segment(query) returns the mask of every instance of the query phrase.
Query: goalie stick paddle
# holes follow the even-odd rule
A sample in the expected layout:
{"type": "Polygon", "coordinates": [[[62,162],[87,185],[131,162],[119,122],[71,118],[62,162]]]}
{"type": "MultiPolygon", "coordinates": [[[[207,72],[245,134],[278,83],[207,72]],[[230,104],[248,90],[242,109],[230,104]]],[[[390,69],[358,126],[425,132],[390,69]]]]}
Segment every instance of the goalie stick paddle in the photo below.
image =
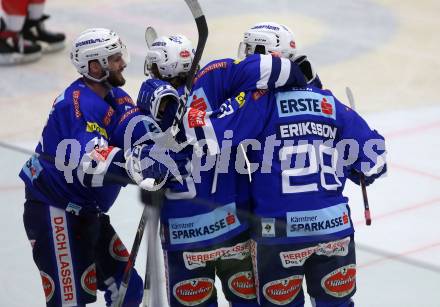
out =
{"type": "MultiPolygon", "coordinates": [[[[364,206],[364,213],[366,224],[367,226],[371,225],[371,216],[370,212],[368,199],[367,192],[366,188],[365,177],[363,173],[359,173],[360,180],[360,184],[362,191],[364,206]]],[[[353,110],[356,108],[353,94],[350,88],[351,87],[346,87],[346,94],[349,101],[350,105],[353,110]]]]}

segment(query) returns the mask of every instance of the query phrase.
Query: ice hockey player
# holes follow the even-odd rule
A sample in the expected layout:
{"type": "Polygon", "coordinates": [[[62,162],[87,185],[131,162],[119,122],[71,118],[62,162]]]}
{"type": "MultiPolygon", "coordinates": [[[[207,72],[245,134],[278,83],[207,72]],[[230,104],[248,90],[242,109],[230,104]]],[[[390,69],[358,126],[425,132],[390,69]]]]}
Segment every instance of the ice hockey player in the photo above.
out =
{"type": "Polygon", "coordinates": [[[8,65],[17,64],[35,61],[41,58],[43,52],[54,52],[63,49],[65,45],[65,35],[61,33],[56,33],[48,31],[45,27],[45,21],[50,17],[44,14],[44,10],[45,0],[1,0],[2,7],[4,16],[0,18],[0,65],[8,65]]]}
{"type": "MultiPolygon", "coordinates": [[[[166,262],[169,299],[170,306],[217,306],[214,283],[216,272],[222,282],[222,289],[231,306],[256,306],[248,244],[248,222],[243,213],[249,212],[249,204],[244,181],[234,169],[234,161],[238,151],[236,146],[228,149],[231,154],[232,162],[216,160],[217,148],[209,148],[210,141],[193,151],[203,153],[200,157],[193,153],[193,162],[187,166],[187,173],[192,169],[192,173],[186,176],[184,185],[170,183],[166,192],[161,217],[161,236],[166,262]]],[[[228,59],[217,60],[210,63],[197,74],[187,107],[192,106],[194,112],[187,115],[184,120],[184,129],[190,127],[193,134],[184,136],[194,141],[203,140],[215,136],[209,121],[200,123],[201,115],[218,109],[227,98],[232,97],[240,101],[245,91],[289,85],[305,85],[305,79],[298,67],[292,61],[267,55],[261,56],[256,55],[243,61],[228,59]]],[[[194,54],[191,42],[181,34],[156,38],[147,54],[146,61],[147,73],[157,78],[168,81],[182,91],[194,54]]],[[[159,106],[148,99],[146,104],[142,99],[154,94],[154,88],[162,83],[157,80],[147,80],[141,87],[138,100],[138,106],[150,113],[152,117],[161,123],[161,129],[166,130],[174,117],[176,108],[159,106]]],[[[245,181],[249,180],[246,172],[245,181]]]]}
{"type": "Polygon", "coordinates": [[[308,84],[312,84],[318,88],[322,88],[322,84],[320,78],[316,73],[307,56],[302,54],[298,54],[294,35],[290,28],[281,24],[273,22],[261,22],[254,25],[244,33],[243,40],[239,45],[238,55],[240,59],[252,54],[269,54],[292,60],[298,65],[305,76],[308,84]]]}
{"type": "MultiPolygon", "coordinates": [[[[347,178],[359,183],[358,175],[363,172],[369,184],[386,172],[384,138],[376,131],[371,129],[362,117],[339,101],[331,92],[312,85],[290,89],[251,92],[246,94],[243,101],[230,100],[227,106],[200,119],[201,123],[209,120],[218,145],[222,146],[226,129],[234,133],[227,138],[233,145],[244,144],[251,149],[247,151],[251,167],[252,175],[251,191],[254,217],[252,228],[251,254],[253,261],[258,301],[261,306],[304,306],[302,284],[304,277],[313,306],[355,306],[351,298],[356,291],[356,267],[354,233],[347,197],[342,194],[347,178]]],[[[271,23],[263,23],[252,29],[266,31],[267,35],[275,35],[284,28],[271,23]]],[[[258,49],[259,40],[247,47],[248,57],[258,49]]],[[[277,46],[266,44],[266,51],[277,46]]],[[[196,112],[190,106],[186,113],[196,112]]]]}
{"type": "MultiPolygon", "coordinates": [[[[119,166],[129,161],[143,158],[140,150],[124,151],[114,145],[125,144],[115,132],[138,111],[129,95],[120,88],[126,83],[122,74],[127,62],[127,51],[119,36],[111,30],[99,28],[83,31],[74,42],[71,51],[71,61],[82,77],[73,82],[55,101],[35,153],[23,167],[20,176],[25,183],[26,201],[24,205],[24,225],[32,248],[33,258],[41,275],[47,306],[83,306],[96,300],[96,290],[105,291],[105,299],[108,307],[117,299],[118,290],[129,253],[114,230],[106,213],[114,202],[122,186],[131,181],[126,169],[119,166]]],[[[142,281],[135,270],[131,277],[124,306],[139,306],[143,293],[142,281]]],[[[146,171],[137,175],[148,178],[157,174],[146,171]]]]}

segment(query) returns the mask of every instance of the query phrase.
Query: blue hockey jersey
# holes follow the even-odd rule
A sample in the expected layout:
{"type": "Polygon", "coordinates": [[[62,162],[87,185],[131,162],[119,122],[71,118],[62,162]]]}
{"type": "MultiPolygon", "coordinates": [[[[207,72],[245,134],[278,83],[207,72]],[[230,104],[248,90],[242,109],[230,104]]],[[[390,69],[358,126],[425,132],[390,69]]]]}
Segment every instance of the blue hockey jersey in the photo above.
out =
{"type": "MultiPolygon", "coordinates": [[[[192,167],[197,164],[202,167],[207,164],[210,168],[196,174],[189,164],[186,172],[191,174],[185,177],[183,186],[175,182],[169,183],[161,213],[161,236],[164,249],[175,250],[202,247],[224,241],[248,229],[249,225],[246,217],[241,214],[250,211],[247,191],[249,178],[247,174],[236,174],[233,162],[223,168],[223,161],[218,160],[219,147],[210,148],[211,142],[202,145],[196,140],[209,139],[217,139],[210,126],[210,118],[205,116],[214,110],[218,110],[223,102],[230,97],[240,96],[242,91],[246,91],[296,85],[300,86],[305,85],[305,78],[297,66],[287,59],[276,58],[268,55],[252,55],[243,60],[224,59],[213,61],[200,70],[195,79],[191,94],[186,105],[191,111],[185,114],[183,123],[187,138],[198,144],[193,153],[192,167]]],[[[235,146],[230,146],[228,150],[234,158],[241,155],[240,149],[235,146]]]]}
{"type": "MultiPolygon", "coordinates": [[[[370,181],[386,172],[384,138],[374,130],[371,130],[365,121],[354,111],[335,98],[330,91],[311,87],[304,87],[278,91],[254,91],[226,101],[219,109],[204,115],[210,119],[199,119],[206,123],[205,128],[210,129],[217,146],[221,148],[225,138],[233,145],[241,144],[246,148],[251,165],[252,178],[251,191],[253,202],[253,235],[259,242],[268,243],[295,242],[313,242],[331,240],[344,237],[354,232],[347,198],[342,195],[346,179],[351,177],[353,171],[364,173],[370,181]]],[[[186,127],[190,135],[195,132],[186,127]]],[[[190,108],[187,113],[197,112],[190,108]]]]}
{"type": "Polygon", "coordinates": [[[125,127],[131,118],[140,114],[138,109],[133,102],[128,94],[119,88],[113,88],[104,100],[85,85],[81,78],[74,82],[55,100],[46,125],[42,133],[40,141],[35,150],[36,154],[23,166],[20,176],[25,183],[28,196],[53,206],[76,212],[106,212],[114,202],[123,184],[107,183],[106,178],[110,169],[114,172],[113,176],[126,176],[125,169],[112,165],[113,161],[123,161],[123,154],[122,150],[125,127]]]}

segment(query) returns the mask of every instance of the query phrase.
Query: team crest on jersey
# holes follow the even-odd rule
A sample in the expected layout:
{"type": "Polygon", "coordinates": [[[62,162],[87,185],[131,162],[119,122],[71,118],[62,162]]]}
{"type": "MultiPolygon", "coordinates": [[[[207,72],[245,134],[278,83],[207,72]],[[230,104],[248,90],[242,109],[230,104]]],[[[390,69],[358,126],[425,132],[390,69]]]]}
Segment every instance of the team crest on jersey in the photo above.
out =
{"type": "Polygon", "coordinates": [[[110,243],[109,250],[110,253],[113,258],[120,261],[128,261],[129,253],[117,234],[114,234],[114,235],[110,243]]]}
{"type": "Polygon", "coordinates": [[[47,304],[50,301],[54,293],[55,289],[54,281],[53,280],[50,275],[49,275],[43,271],[40,271],[40,273],[42,281],[43,288],[47,304]]]}
{"type": "Polygon", "coordinates": [[[206,301],[210,298],[213,292],[214,286],[214,280],[209,278],[194,278],[196,279],[185,280],[174,285],[173,290],[173,294],[176,299],[182,304],[186,306],[193,306],[201,304],[206,301]]]}
{"type": "Polygon", "coordinates": [[[291,91],[287,92],[277,92],[276,97],[279,117],[286,117],[304,115],[312,115],[335,119],[336,119],[335,99],[331,96],[326,96],[318,93],[307,91],[291,91]]]}
{"type": "Polygon", "coordinates": [[[93,296],[96,296],[97,286],[96,271],[96,267],[94,263],[93,263],[85,270],[81,277],[81,285],[84,290],[85,291],[89,294],[93,296]]]}
{"type": "Polygon", "coordinates": [[[256,298],[256,291],[252,271],[243,271],[245,272],[240,272],[233,275],[228,279],[228,286],[232,293],[239,297],[246,299],[252,299],[256,298]]]}
{"type": "Polygon", "coordinates": [[[288,304],[293,301],[301,290],[303,275],[295,275],[286,278],[273,281],[266,283],[263,287],[263,294],[267,300],[274,304],[279,305],[284,305],[288,304]]]}
{"type": "Polygon", "coordinates": [[[349,294],[354,290],[356,283],[356,268],[355,264],[349,264],[351,265],[344,266],[335,270],[322,278],[321,283],[322,288],[324,289],[326,293],[332,296],[340,298],[345,296],[349,294]]]}

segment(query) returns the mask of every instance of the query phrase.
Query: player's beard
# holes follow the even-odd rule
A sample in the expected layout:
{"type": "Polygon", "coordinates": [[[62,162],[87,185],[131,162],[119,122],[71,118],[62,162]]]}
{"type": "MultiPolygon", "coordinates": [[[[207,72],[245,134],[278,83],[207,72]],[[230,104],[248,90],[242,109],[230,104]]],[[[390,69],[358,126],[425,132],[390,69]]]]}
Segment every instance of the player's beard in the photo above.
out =
{"type": "Polygon", "coordinates": [[[119,87],[124,85],[126,81],[121,72],[117,72],[111,71],[109,73],[109,77],[107,78],[107,82],[113,87],[119,87]]]}

